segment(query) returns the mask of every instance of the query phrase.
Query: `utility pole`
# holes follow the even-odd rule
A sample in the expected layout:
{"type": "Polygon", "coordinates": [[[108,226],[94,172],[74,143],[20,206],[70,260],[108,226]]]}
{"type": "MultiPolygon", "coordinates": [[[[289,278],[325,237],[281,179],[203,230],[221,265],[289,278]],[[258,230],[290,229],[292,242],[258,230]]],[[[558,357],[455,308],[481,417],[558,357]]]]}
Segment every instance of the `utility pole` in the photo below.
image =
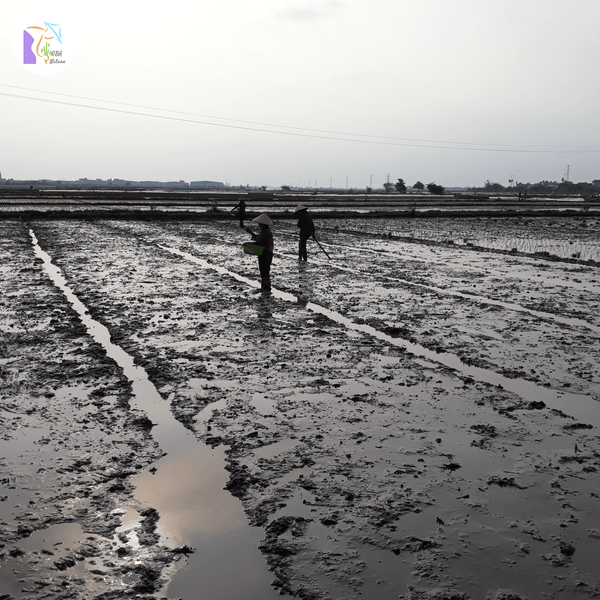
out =
{"type": "Polygon", "coordinates": [[[370,175],[370,182],[369,187],[373,188],[372,187],[372,181],[373,175],[370,175]]]}
{"type": "Polygon", "coordinates": [[[346,189],[348,189],[348,177],[346,177],[346,189]]]}

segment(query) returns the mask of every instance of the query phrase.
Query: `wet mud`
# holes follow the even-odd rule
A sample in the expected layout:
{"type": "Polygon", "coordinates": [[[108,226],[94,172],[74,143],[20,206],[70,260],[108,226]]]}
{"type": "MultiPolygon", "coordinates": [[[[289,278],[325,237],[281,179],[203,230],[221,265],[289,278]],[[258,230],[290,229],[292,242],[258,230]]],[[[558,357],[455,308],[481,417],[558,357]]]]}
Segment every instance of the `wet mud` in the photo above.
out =
{"type": "MultiPolygon", "coordinates": [[[[165,566],[174,558],[162,545],[141,540],[135,547],[117,533],[123,514],[132,501],[130,476],[156,461],[162,454],[143,422],[144,415],[130,407],[131,387],[116,364],[90,336],[66,298],[47,277],[41,259],[36,256],[26,228],[19,222],[1,222],[0,242],[2,281],[0,355],[0,474],[0,598],[58,597],[89,598],[117,590],[157,589],[165,566]],[[151,573],[157,575],[151,584],[147,581],[151,573]]],[[[148,531],[153,528],[145,522],[140,529],[148,531]]]]}
{"type": "MultiPolygon", "coordinates": [[[[259,294],[256,258],[242,254],[241,245],[248,237],[234,220],[183,222],[1,220],[2,284],[0,367],[2,394],[0,569],[11,576],[0,590],[0,598],[184,597],[207,584],[190,577],[212,545],[191,553],[184,520],[169,520],[161,504],[139,499],[143,480],[162,473],[166,447],[135,395],[130,378],[93,338],[34,253],[29,227],[93,319],[108,328],[111,341],[130,355],[199,450],[220,453],[224,475],[218,484],[242,508],[267,581],[264,593],[313,598],[495,599],[600,597],[596,558],[600,546],[599,499],[600,272],[597,264],[555,260],[525,252],[492,252],[390,237],[381,222],[369,221],[370,231],[353,232],[353,225],[321,228],[319,237],[331,260],[312,242],[308,263],[298,263],[295,221],[276,223],[272,295],[259,294]]],[[[213,579],[232,577],[222,570],[213,579]]]]}

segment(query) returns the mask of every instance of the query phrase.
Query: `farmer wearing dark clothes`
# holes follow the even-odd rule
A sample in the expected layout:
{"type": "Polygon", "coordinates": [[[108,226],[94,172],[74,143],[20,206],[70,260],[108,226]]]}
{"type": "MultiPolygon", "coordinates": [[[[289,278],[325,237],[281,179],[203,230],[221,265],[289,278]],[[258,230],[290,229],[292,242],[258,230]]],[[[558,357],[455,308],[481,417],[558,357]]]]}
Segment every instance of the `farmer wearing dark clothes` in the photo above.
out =
{"type": "Polygon", "coordinates": [[[258,255],[259,268],[261,277],[261,291],[271,292],[270,269],[273,257],[273,247],[274,249],[273,237],[271,229],[273,222],[265,212],[259,216],[253,219],[252,222],[259,224],[260,229],[258,235],[246,226],[246,231],[251,234],[253,239],[257,245],[262,246],[264,249],[261,255],[258,255]]]}
{"type": "Polygon", "coordinates": [[[298,221],[297,225],[300,229],[299,248],[299,260],[307,261],[307,248],[306,243],[309,238],[314,235],[315,231],[314,223],[312,218],[309,214],[307,208],[303,206],[298,206],[293,213],[298,214],[298,221]]]}
{"type": "Polygon", "coordinates": [[[230,212],[235,212],[233,211],[238,210],[239,221],[239,225],[242,229],[244,226],[244,222],[246,211],[246,204],[242,197],[239,202],[230,212]]]}

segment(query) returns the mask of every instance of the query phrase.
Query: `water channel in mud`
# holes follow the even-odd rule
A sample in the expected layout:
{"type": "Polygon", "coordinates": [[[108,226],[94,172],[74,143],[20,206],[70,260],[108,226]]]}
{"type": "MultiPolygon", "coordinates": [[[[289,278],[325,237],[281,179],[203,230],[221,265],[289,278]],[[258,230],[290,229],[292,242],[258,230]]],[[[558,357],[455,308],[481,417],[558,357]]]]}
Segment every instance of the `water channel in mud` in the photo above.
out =
{"type": "MultiPolygon", "coordinates": [[[[455,355],[443,352],[434,352],[422,346],[400,338],[395,338],[364,324],[357,323],[346,317],[312,302],[304,302],[295,295],[274,288],[271,293],[276,297],[289,302],[303,303],[307,310],[320,314],[352,330],[359,331],[384,341],[389,344],[406,349],[413,355],[444,365],[476,380],[494,385],[513,392],[525,400],[537,402],[542,401],[552,408],[568,412],[577,419],[590,423],[596,427],[600,427],[600,414],[598,403],[589,396],[552,390],[521,379],[512,379],[490,370],[465,364],[455,355]]],[[[258,288],[258,283],[229,270],[212,264],[205,260],[169,247],[161,246],[163,249],[202,266],[230,276],[247,285],[258,288]]],[[[600,329],[575,319],[563,319],[556,317],[560,321],[571,324],[583,325],[598,332],[600,329]]],[[[506,303],[495,302],[506,306],[506,303]]]]}
{"type": "MultiPolygon", "coordinates": [[[[34,233],[30,232],[36,255],[43,260],[45,269],[54,283],[65,295],[79,315],[89,334],[103,346],[108,356],[118,364],[132,383],[134,395],[133,404],[147,415],[153,424],[152,435],[166,455],[149,470],[134,478],[135,497],[142,508],[151,507],[158,511],[160,518],[158,530],[163,541],[170,546],[188,546],[195,551],[188,556],[186,566],[177,570],[164,591],[171,597],[184,597],[198,593],[215,600],[244,597],[250,600],[260,600],[278,595],[269,584],[272,578],[258,549],[262,530],[249,527],[240,502],[224,489],[228,476],[224,468],[224,455],[222,447],[213,449],[201,443],[174,418],[168,403],[162,399],[142,368],[135,365],[132,357],[111,342],[109,330],[91,318],[87,309],[70,288],[51,258],[39,245],[34,233]]],[[[138,512],[129,510],[118,531],[129,534],[130,543],[136,544],[135,529],[141,519],[138,512]]],[[[71,540],[82,534],[79,525],[61,526],[58,535],[64,544],[66,528],[71,540]]],[[[206,415],[199,415],[198,420],[208,419],[219,406],[216,402],[205,409],[206,415]]],[[[52,540],[52,532],[41,534],[45,540],[52,540]]],[[[36,543],[35,538],[28,543],[34,548],[36,543]]]]}

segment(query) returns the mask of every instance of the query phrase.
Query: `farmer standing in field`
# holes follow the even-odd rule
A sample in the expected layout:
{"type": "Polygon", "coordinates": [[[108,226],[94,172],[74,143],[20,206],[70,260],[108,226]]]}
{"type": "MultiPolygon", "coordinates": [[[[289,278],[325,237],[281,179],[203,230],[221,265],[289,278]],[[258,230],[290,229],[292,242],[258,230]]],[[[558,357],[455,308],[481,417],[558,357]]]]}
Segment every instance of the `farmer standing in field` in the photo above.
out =
{"type": "Polygon", "coordinates": [[[300,229],[299,248],[299,260],[307,261],[307,248],[306,243],[309,238],[315,234],[315,228],[313,220],[308,211],[307,207],[302,206],[298,206],[293,213],[298,214],[298,221],[297,225],[300,229]]]}
{"type": "Polygon", "coordinates": [[[273,251],[274,247],[273,236],[271,229],[273,222],[265,212],[252,220],[252,222],[259,224],[260,229],[257,235],[250,228],[246,227],[246,231],[251,234],[256,244],[264,248],[262,254],[258,256],[259,267],[261,278],[261,290],[267,292],[271,292],[270,269],[273,257],[273,251]]]}
{"type": "Polygon", "coordinates": [[[246,204],[243,198],[241,198],[239,202],[230,212],[234,212],[234,211],[238,210],[239,222],[240,229],[244,227],[244,222],[246,211],[246,204]]]}

